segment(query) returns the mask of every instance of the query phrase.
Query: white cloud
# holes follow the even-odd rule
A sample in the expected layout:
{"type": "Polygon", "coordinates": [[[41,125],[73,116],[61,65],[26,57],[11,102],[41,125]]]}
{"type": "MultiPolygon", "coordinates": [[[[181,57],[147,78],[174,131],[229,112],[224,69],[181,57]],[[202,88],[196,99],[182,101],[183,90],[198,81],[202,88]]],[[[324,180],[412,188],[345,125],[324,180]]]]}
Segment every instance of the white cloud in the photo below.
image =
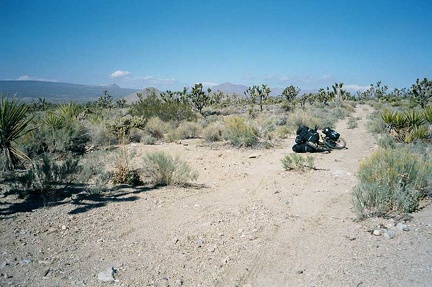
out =
{"type": "Polygon", "coordinates": [[[370,89],[370,85],[368,86],[362,86],[355,84],[347,84],[349,85],[344,85],[343,88],[349,90],[360,91],[358,90],[362,91],[365,91],[369,89],[370,89]]]}
{"type": "Polygon", "coordinates": [[[15,80],[22,81],[40,81],[53,82],[57,82],[57,80],[41,78],[38,77],[34,77],[26,75],[23,75],[19,77],[15,80]]]}
{"type": "Polygon", "coordinates": [[[131,75],[132,75],[132,73],[128,71],[127,71],[118,70],[114,72],[109,76],[112,78],[125,78],[131,75]]]}
{"type": "MultiPolygon", "coordinates": [[[[206,87],[212,87],[218,85],[218,83],[208,82],[201,82],[202,85],[206,87]]],[[[197,82],[196,84],[198,84],[197,82]]]]}

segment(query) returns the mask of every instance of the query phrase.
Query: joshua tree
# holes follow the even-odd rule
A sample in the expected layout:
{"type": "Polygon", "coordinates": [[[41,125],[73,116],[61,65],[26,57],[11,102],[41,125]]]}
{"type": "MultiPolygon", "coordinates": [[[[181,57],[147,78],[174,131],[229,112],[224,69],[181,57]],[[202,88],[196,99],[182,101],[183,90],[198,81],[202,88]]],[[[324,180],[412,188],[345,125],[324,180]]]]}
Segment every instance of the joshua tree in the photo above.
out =
{"type": "Polygon", "coordinates": [[[414,101],[418,103],[423,108],[425,108],[432,97],[432,80],[430,81],[426,78],[424,78],[421,82],[418,78],[415,84],[413,84],[411,89],[414,101]]]}
{"type": "Polygon", "coordinates": [[[338,105],[339,105],[343,98],[342,98],[345,93],[345,91],[341,88],[343,87],[343,83],[335,83],[335,85],[332,85],[334,95],[334,99],[337,104],[338,105]]]}
{"type": "Polygon", "coordinates": [[[8,98],[4,98],[0,94],[0,150],[6,161],[5,169],[10,170],[14,170],[20,163],[22,159],[29,159],[27,155],[14,146],[14,145],[18,139],[30,131],[27,128],[32,118],[27,118],[26,114],[29,109],[29,107],[23,103],[19,103],[16,99],[9,100],[8,98]]]}
{"type": "Polygon", "coordinates": [[[258,101],[260,106],[260,111],[262,111],[262,109],[263,101],[268,98],[271,91],[271,89],[266,85],[264,84],[260,87],[255,85],[246,89],[244,93],[246,96],[250,98],[252,103],[256,103],[258,99],[258,101]]]}
{"type": "Polygon", "coordinates": [[[286,100],[289,104],[293,103],[294,100],[298,94],[299,94],[300,90],[297,86],[297,88],[291,85],[291,86],[285,88],[282,94],[286,100]]]}
{"type": "Polygon", "coordinates": [[[187,95],[187,97],[192,107],[197,109],[202,116],[203,114],[203,108],[211,103],[211,89],[209,88],[208,87],[207,92],[203,91],[203,87],[202,83],[198,83],[193,87],[191,92],[187,95]]]}

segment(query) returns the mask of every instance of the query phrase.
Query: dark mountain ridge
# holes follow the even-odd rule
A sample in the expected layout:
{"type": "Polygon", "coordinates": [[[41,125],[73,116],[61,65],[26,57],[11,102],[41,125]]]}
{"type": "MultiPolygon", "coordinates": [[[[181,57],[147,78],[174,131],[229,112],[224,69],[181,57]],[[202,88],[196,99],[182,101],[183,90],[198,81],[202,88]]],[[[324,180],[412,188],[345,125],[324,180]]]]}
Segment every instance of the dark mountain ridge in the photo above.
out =
{"type": "Polygon", "coordinates": [[[10,80],[6,81],[2,80],[0,83],[0,92],[4,96],[10,97],[15,96],[24,101],[36,100],[39,98],[43,98],[53,103],[70,101],[81,102],[95,101],[104,94],[104,90],[115,99],[127,96],[139,90],[137,89],[131,89],[121,88],[116,84],[104,86],[88,85],[66,83],[38,81],[24,81],[10,80]]]}

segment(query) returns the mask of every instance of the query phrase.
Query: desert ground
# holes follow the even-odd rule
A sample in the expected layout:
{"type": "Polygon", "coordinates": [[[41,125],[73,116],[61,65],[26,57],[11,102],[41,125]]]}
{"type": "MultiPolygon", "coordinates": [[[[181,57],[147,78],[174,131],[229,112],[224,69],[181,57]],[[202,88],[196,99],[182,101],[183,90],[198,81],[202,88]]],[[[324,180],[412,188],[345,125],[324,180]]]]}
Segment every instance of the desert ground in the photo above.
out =
{"type": "Polygon", "coordinates": [[[239,149],[223,144],[208,145],[199,139],[153,145],[131,144],[126,147],[134,154],[133,161],[139,161],[146,152],[160,150],[183,159],[199,174],[198,179],[187,187],[138,188],[133,190],[124,185],[105,193],[103,197],[81,198],[68,198],[53,206],[36,208],[26,211],[20,207],[21,202],[13,195],[1,195],[0,204],[0,286],[225,286],[254,287],[277,286],[432,286],[432,206],[426,202],[422,209],[408,217],[384,219],[374,218],[358,221],[350,202],[350,193],[357,182],[356,174],[360,161],[377,148],[375,137],[366,131],[367,115],[372,111],[371,107],[358,105],[353,116],[359,118],[357,128],[348,129],[346,120],[338,121],[336,129],[346,139],[348,150],[335,150],[328,154],[313,154],[316,169],[307,172],[285,171],[280,160],[291,151],[294,134],[271,149],[239,149]]]}

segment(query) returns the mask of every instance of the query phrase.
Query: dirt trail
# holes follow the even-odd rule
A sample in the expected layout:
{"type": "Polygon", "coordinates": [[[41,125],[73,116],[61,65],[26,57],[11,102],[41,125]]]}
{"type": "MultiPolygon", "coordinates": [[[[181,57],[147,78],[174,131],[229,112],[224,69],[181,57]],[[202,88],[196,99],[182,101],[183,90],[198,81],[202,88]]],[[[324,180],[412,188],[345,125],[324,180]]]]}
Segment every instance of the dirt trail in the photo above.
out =
{"type": "MultiPolygon", "coordinates": [[[[116,269],[114,286],[344,286],[431,286],[432,278],[432,211],[430,206],[415,214],[413,220],[407,223],[411,231],[397,233],[393,239],[372,235],[367,231],[378,224],[391,225],[397,222],[373,218],[356,224],[350,202],[350,191],[357,184],[356,173],[359,161],[370,154],[376,145],[375,140],[366,130],[366,115],[372,111],[368,106],[358,106],[353,117],[359,117],[357,129],[347,129],[347,120],[339,122],[336,128],[347,141],[348,149],[325,154],[313,154],[317,170],[301,173],[284,171],[280,160],[291,151],[293,138],[287,139],[278,147],[266,150],[240,150],[226,147],[214,148],[202,146],[199,140],[189,140],[179,144],[167,144],[151,146],[129,146],[136,154],[135,160],[148,151],[162,150],[186,160],[199,174],[196,188],[165,188],[133,191],[119,189],[106,198],[92,201],[69,202],[49,208],[37,209],[32,212],[4,215],[0,222],[0,273],[0,286],[102,286],[97,277],[98,273],[110,267],[116,269]]],[[[10,199],[6,198],[2,202],[2,209],[10,199]]]]}

